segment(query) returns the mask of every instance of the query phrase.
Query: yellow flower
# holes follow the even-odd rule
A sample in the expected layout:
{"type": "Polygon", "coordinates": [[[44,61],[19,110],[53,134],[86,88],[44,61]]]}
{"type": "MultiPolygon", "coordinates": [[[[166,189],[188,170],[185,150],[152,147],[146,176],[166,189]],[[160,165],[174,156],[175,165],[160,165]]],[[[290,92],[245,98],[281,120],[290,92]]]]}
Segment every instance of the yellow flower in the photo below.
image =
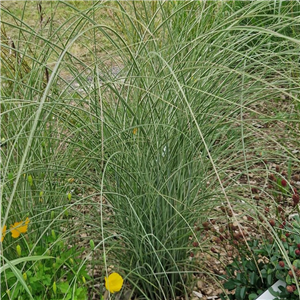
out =
{"type": "Polygon", "coordinates": [[[28,225],[30,221],[28,217],[27,217],[25,221],[25,225],[23,221],[19,222],[16,222],[12,225],[10,225],[10,230],[13,238],[17,238],[19,237],[21,233],[26,233],[27,231],[28,225]]]}
{"type": "Polygon", "coordinates": [[[2,241],[3,243],[4,238],[6,234],[6,230],[7,226],[5,224],[2,229],[1,243],[2,241]]]}
{"type": "Polygon", "coordinates": [[[113,273],[109,275],[107,279],[107,277],[105,277],[105,285],[106,289],[111,293],[114,293],[120,291],[122,287],[123,283],[123,278],[117,273],[113,273]]]}
{"type": "Polygon", "coordinates": [[[134,128],[133,130],[133,134],[136,135],[138,130],[138,128],[134,128]]]}

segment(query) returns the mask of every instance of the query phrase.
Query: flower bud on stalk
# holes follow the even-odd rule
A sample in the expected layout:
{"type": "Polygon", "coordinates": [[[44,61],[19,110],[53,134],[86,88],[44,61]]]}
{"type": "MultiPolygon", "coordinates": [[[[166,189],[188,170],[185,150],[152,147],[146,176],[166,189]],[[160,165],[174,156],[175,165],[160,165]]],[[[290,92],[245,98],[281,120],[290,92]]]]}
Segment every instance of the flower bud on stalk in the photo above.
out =
{"type": "Polygon", "coordinates": [[[17,244],[16,249],[18,256],[21,256],[22,252],[21,247],[22,246],[18,245],[17,244]]]}
{"type": "Polygon", "coordinates": [[[29,174],[27,179],[30,186],[34,185],[33,184],[33,179],[31,175],[30,176],[29,174]]]}
{"type": "Polygon", "coordinates": [[[54,294],[58,293],[57,292],[57,289],[56,282],[54,282],[52,287],[53,289],[54,294]]]}
{"type": "Polygon", "coordinates": [[[90,240],[90,245],[92,252],[94,250],[95,246],[94,241],[92,240],[90,240]]]}
{"type": "Polygon", "coordinates": [[[287,185],[287,181],[284,179],[282,179],[281,182],[282,187],[286,187],[287,185]]]}
{"type": "Polygon", "coordinates": [[[279,261],[279,266],[283,268],[285,265],[284,261],[279,261]]]}

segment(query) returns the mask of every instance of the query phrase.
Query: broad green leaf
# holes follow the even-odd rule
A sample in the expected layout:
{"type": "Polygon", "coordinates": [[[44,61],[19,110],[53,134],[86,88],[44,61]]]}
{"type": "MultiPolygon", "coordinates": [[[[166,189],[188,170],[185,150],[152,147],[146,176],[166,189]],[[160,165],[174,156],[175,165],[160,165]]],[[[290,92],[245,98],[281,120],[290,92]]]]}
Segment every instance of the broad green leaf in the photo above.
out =
{"type": "Polygon", "coordinates": [[[272,274],[268,274],[267,279],[267,283],[270,287],[273,283],[273,278],[272,274]]]}
{"type": "Polygon", "coordinates": [[[247,290],[246,286],[242,286],[240,289],[240,299],[245,299],[246,294],[246,290],[247,290]]]}
{"type": "Polygon", "coordinates": [[[232,290],[236,288],[237,284],[237,283],[232,280],[230,280],[224,283],[224,287],[225,289],[232,290]]]}
{"type": "Polygon", "coordinates": [[[292,283],[292,278],[288,275],[287,275],[285,280],[287,285],[291,285],[292,283]]]}
{"type": "Polygon", "coordinates": [[[58,287],[61,292],[63,293],[67,293],[70,289],[69,283],[67,282],[62,282],[60,283],[59,283],[58,287]]]}
{"type": "Polygon", "coordinates": [[[297,260],[294,260],[293,265],[298,269],[300,269],[300,260],[299,259],[295,259],[297,260]]]}
{"type": "Polygon", "coordinates": [[[254,293],[250,293],[252,294],[249,294],[248,299],[251,300],[255,300],[258,296],[258,295],[254,293]]]}
{"type": "Polygon", "coordinates": [[[241,293],[241,286],[238,286],[235,291],[235,296],[237,300],[242,300],[244,299],[240,297],[241,293]]]}
{"type": "Polygon", "coordinates": [[[251,272],[253,273],[250,273],[250,277],[249,278],[251,285],[255,285],[255,284],[257,280],[257,276],[255,272],[251,272]]]}

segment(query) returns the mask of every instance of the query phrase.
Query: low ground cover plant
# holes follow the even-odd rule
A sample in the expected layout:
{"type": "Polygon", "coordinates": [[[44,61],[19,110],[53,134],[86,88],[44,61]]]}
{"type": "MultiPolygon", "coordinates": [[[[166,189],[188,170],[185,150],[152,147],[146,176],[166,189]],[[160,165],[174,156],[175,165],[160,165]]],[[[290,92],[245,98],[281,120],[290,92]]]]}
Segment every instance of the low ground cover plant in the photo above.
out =
{"type": "MultiPolygon", "coordinates": [[[[86,264],[80,258],[83,249],[76,249],[76,246],[70,247],[61,240],[54,230],[43,238],[38,246],[31,241],[30,235],[26,235],[23,239],[19,237],[20,233],[26,234],[29,218],[22,227],[15,223],[10,232],[13,239],[18,239],[14,242],[16,246],[14,252],[11,248],[9,258],[12,263],[16,261],[15,269],[8,264],[8,268],[2,267],[1,274],[1,299],[29,299],[28,290],[30,291],[31,299],[87,299],[88,289],[86,282],[89,278],[86,268],[86,264]],[[22,277],[26,286],[21,284],[18,274],[22,277]],[[46,259],[42,259],[44,255],[46,259]],[[31,254],[32,260],[30,258],[31,254]]],[[[6,237],[7,241],[4,242],[4,246],[12,240],[6,237]]],[[[3,255],[7,255],[6,250],[3,255]]]]}
{"type": "Polygon", "coordinates": [[[300,222],[299,215],[288,225],[286,224],[282,229],[278,227],[277,234],[278,241],[265,239],[265,242],[256,240],[247,242],[249,248],[239,252],[241,256],[234,259],[232,263],[226,266],[226,272],[224,288],[230,291],[234,291],[234,293],[222,294],[220,298],[225,299],[247,299],[254,300],[268,289],[275,299],[298,299],[299,294],[296,286],[299,285],[299,274],[300,262],[299,258],[300,252],[299,250],[300,244],[299,226],[300,222]],[[278,280],[282,280],[287,286],[279,286],[280,291],[276,292],[270,287],[278,280]],[[248,256],[244,254],[248,252],[248,256]]]}
{"type": "MultiPolygon", "coordinates": [[[[261,226],[261,232],[265,233],[258,238],[239,235],[235,239],[239,248],[238,252],[232,263],[228,264],[225,269],[226,273],[225,277],[224,288],[228,290],[228,294],[223,293],[221,296],[222,299],[230,298],[239,300],[246,299],[254,300],[268,289],[276,299],[298,299],[299,294],[296,286],[299,285],[300,249],[300,233],[299,196],[297,189],[286,179],[282,176],[287,175],[286,171],[281,174],[270,174],[268,188],[276,204],[272,206],[267,205],[262,207],[263,216],[259,216],[265,222],[266,226],[261,226]],[[282,280],[287,286],[279,286],[280,292],[273,291],[271,287],[277,280],[282,280]],[[234,290],[234,294],[229,292],[234,290]]],[[[259,189],[253,188],[253,192],[257,194],[259,189]]],[[[249,217],[250,221],[254,221],[253,217],[249,217]]]]}

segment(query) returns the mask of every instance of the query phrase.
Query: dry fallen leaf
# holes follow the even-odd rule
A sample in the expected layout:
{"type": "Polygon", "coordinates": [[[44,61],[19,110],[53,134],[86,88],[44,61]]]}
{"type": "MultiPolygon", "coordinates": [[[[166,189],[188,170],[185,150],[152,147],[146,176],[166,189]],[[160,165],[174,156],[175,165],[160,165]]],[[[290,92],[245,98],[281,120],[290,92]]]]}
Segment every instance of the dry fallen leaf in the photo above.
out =
{"type": "Polygon", "coordinates": [[[192,292],[193,294],[194,295],[199,298],[202,298],[203,296],[201,292],[194,291],[192,292]]]}

